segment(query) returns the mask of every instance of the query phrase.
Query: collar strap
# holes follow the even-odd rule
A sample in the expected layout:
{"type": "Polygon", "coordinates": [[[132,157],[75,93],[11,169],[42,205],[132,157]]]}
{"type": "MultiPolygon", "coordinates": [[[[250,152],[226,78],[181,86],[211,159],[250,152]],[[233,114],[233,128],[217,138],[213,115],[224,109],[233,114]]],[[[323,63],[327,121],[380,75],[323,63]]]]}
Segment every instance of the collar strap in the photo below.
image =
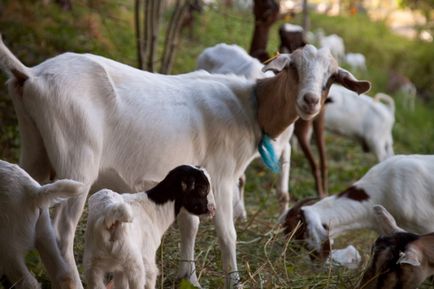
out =
{"type": "Polygon", "coordinates": [[[267,134],[263,133],[260,141],[258,145],[258,150],[262,160],[266,167],[273,171],[275,173],[281,172],[280,171],[280,163],[278,157],[277,157],[273,147],[272,140],[267,134]]]}

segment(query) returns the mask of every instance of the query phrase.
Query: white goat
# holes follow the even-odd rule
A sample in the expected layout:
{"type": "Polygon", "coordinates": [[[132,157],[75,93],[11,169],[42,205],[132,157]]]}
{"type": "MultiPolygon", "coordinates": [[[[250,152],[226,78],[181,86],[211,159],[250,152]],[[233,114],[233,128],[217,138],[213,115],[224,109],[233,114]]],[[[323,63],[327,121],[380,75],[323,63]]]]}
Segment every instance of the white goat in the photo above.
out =
{"type": "MultiPolygon", "coordinates": [[[[338,82],[362,94],[371,87],[368,81],[357,81],[352,74],[340,68],[327,49],[318,49],[308,46],[289,55],[282,54],[264,68],[278,73],[275,77],[255,81],[228,75],[212,75],[203,71],[175,76],[148,73],[100,56],[88,54],[64,53],[31,68],[25,66],[0,42],[0,64],[10,76],[8,87],[18,118],[22,140],[21,165],[36,178],[44,181],[52,171],[60,178],[67,177],[84,182],[89,190],[94,181],[109,188],[122,187],[122,192],[138,192],[147,182],[162,179],[166,172],[180,164],[197,164],[207,169],[213,180],[213,189],[218,210],[214,219],[222,251],[223,267],[227,274],[226,287],[239,282],[236,254],[236,233],[233,221],[232,200],[233,186],[256,154],[258,143],[266,156],[269,151],[268,138],[275,138],[299,117],[310,119],[319,112],[332,82],[338,82]]],[[[85,204],[86,196],[70,200],[58,210],[55,221],[62,251],[75,273],[77,288],[81,285],[72,250],[75,229],[85,204]]],[[[181,212],[178,218],[181,235],[181,264],[178,277],[187,278],[198,286],[194,261],[194,245],[199,223],[199,218],[181,212]]]]}
{"type": "Polygon", "coordinates": [[[110,272],[115,273],[114,278],[115,288],[134,289],[154,289],[158,272],[155,260],[156,252],[161,242],[161,237],[174,221],[181,209],[196,215],[208,214],[215,215],[215,205],[213,195],[211,191],[211,181],[205,169],[184,165],[175,168],[157,185],[149,191],[135,194],[119,194],[107,189],[102,190],[89,197],[89,215],[87,225],[84,257],[87,285],[93,289],[104,289],[104,274],[110,272]]]}
{"type": "MultiPolygon", "coordinates": [[[[231,45],[223,43],[205,49],[199,56],[197,62],[197,68],[206,70],[211,73],[222,74],[234,74],[254,80],[274,76],[273,72],[262,72],[264,65],[255,58],[251,57],[243,48],[235,44],[231,45]]],[[[287,129],[272,142],[274,150],[280,161],[280,171],[277,192],[277,196],[281,209],[280,213],[284,213],[288,209],[289,199],[289,181],[290,159],[291,148],[289,142],[294,130],[294,126],[292,123],[287,129]]],[[[239,182],[234,195],[234,219],[238,218],[245,219],[246,215],[244,200],[244,192],[245,176],[242,176],[239,182]]],[[[255,157],[260,157],[258,152],[255,157]]]]}
{"type": "Polygon", "coordinates": [[[22,169],[16,165],[0,160],[0,276],[4,274],[14,284],[14,288],[25,289],[39,289],[40,285],[33,275],[28,270],[25,263],[26,252],[36,246],[41,256],[42,261],[52,282],[52,288],[70,289],[73,284],[72,272],[69,272],[57,245],[55,233],[52,227],[48,211],[48,207],[68,198],[84,193],[83,184],[70,180],[59,180],[51,184],[41,186],[22,169]]]}
{"type": "Polygon", "coordinates": [[[366,71],[366,59],[364,55],[360,53],[349,53],[345,54],[345,63],[349,65],[351,69],[351,71],[366,71]]]}
{"type": "Polygon", "coordinates": [[[382,161],[394,154],[392,131],[395,119],[395,107],[393,99],[388,95],[380,93],[375,96],[374,99],[366,95],[358,95],[342,87],[333,84],[329,93],[329,100],[326,105],[325,112],[325,128],[337,134],[355,139],[361,143],[364,150],[373,152],[376,156],[378,161],[382,161]],[[384,105],[381,101],[380,100],[384,101],[384,105]]]}
{"type": "Polygon", "coordinates": [[[275,75],[271,71],[263,72],[262,70],[264,66],[260,61],[252,57],[241,47],[235,44],[229,45],[224,43],[220,43],[212,47],[206,48],[199,56],[197,60],[197,68],[205,70],[211,73],[224,74],[233,74],[246,77],[248,79],[254,80],[266,77],[271,77],[275,75]]]}
{"type": "Polygon", "coordinates": [[[291,232],[300,220],[303,224],[296,236],[300,239],[304,239],[310,248],[322,252],[328,247],[328,242],[340,234],[350,230],[367,228],[379,231],[377,222],[374,216],[373,204],[382,204],[395,218],[400,226],[410,231],[418,233],[434,232],[434,194],[432,190],[434,186],[434,179],[432,175],[434,168],[434,156],[416,155],[396,155],[374,166],[359,180],[346,190],[336,195],[327,197],[311,205],[303,206],[302,202],[290,209],[284,221],[287,233],[291,232]]]}
{"type": "Polygon", "coordinates": [[[329,48],[333,56],[339,61],[343,61],[345,57],[345,47],[343,39],[339,36],[335,34],[330,34],[332,35],[325,36],[323,32],[319,31],[317,34],[319,45],[322,48],[326,47],[329,48]]]}

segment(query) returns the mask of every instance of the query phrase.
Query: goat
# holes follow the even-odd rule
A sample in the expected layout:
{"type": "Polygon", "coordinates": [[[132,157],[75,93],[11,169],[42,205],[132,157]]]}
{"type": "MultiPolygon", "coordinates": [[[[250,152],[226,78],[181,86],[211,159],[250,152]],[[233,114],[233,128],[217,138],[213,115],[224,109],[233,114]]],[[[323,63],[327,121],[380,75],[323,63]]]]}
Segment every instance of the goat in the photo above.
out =
{"type": "MultiPolygon", "coordinates": [[[[328,191],[327,184],[327,162],[325,150],[324,125],[324,107],[317,116],[311,120],[298,119],[295,123],[294,128],[294,133],[303,152],[308,161],[315,180],[315,184],[317,192],[320,197],[326,196],[328,191]],[[310,142],[310,133],[313,129],[320,159],[320,166],[318,167],[311,149],[310,142]]],[[[281,53],[292,52],[297,49],[304,47],[306,43],[304,36],[304,31],[301,26],[289,24],[284,24],[279,28],[279,32],[281,43],[279,50],[281,53]]]]}
{"type": "MultiPolygon", "coordinates": [[[[224,43],[220,43],[212,47],[206,48],[199,56],[197,62],[197,68],[206,70],[211,73],[224,74],[234,74],[254,80],[274,76],[271,71],[262,72],[264,65],[250,55],[241,47],[235,44],[229,45],[224,43]]],[[[288,190],[289,186],[290,155],[291,149],[289,142],[295,127],[292,124],[272,142],[273,148],[280,160],[280,171],[277,192],[277,196],[281,209],[280,214],[284,213],[288,208],[290,198],[288,190]]],[[[234,192],[234,219],[245,219],[246,214],[243,195],[244,193],[245,175],[241,176],[234,192]]],[[[259,157],[258,153],[255,157],[259,157]]]]}
{"type": "Polygon", "coordinates": [[[393,140],[392,131],[395,119],[395,107],[394,100],[389,96],[380,92],[373,98],[363,94],[361,95],[354,94],[353,92],[339,86],[332,85],[325,110],[325,128],[340,135],[355,139],[361,143],[362,147],[365,152],[373,151],[378,161],[382,161],[394,154],[393,147],[393,140]]]}
{"type": "Polygon", "coordinates": [[[366,71],[366,59],[364,55],[360,53],[349,53],[345,54],[345,63],[349,65],[351,69],[351,71],[366,71]]]}
{"type": "Polygon", "coordinates": [[[5,274],[9,281],[15,284],[14,288],[23,289],[37,289],[41,288],[39,283],[26,267],[25,260],[26,253],[35,246],[39,252],[43,263],[52,282],[52,288],[70,289],[72,285],[73,277],[62,258],[56,242],[56,238],[51,223],[48,208],[53,205],[71,197],[77,196],[82,193],[83,184],[70,180],[59,180],[53,183],[42,186],[33,179],[19,166],[0,160],[0,275],[5,274]]]}
{"type": "Polygon", "coordinates": [[[304,47],[307,43],[304,36],[304,30],[301,26],[285,23],[280,26],[279,29],[280,46],[279,49],[280,53],[290,53],[299,48],[304,47]]]}
{"type": "Polygon", "coordinates": [[[89,198],[89,213],[85,238],[84,263],[88,287],[96,289],[104,289],[104,274],[110,272],[114,273],[115,288],[146,289],[155,288],[156,278],[158,274],[158,269],[155,262],[156,251],[160,245],[162,236],[169,227],[175,220],[181,209],[195,215],[209,214],[213,216],[215,209],[214,199],[211,190],[211,181],[205,169],[183,165],[172,169],[165,178],[153,188],[146,192],[131,194],[118,194],[108,189],[104,189],[96,193],[89,198]]]}
{"type": "Polygon", "coordinates": [[[316,38],[317,36],[319,46],[322,48],[326,47],[329,48],[332,54],[339,62],[344,60],[345,56],[345,47],[343,39],[339,36],[335,34],[330,34],[332,35],[325,36],[323,30],[318,30],[317,33],[316,38]]]}
{"type": "Polygon", "coordinates": [[[434,218],[434,200],[431,188],[434,186],[434,180],[431,173],[434,169],[434,156],[416,155],[399,155],[393,156],[371,168],[364,176],[347,189],[340,193],[323,199],[313,204],[305,205],[313,200],[301,201],[288,211],[283,221],[286,233],[291,233],[300,221],[301,227],[294,236],[297,239],[306,241],[307,246],[324,256],[328,255],[329,244],[334,238],[342,233],[350,230],[366,228],[378,230],[372,207],[375,204],[381,204],[394,215],[400,225],[404,228],[417,233],[426,233],[434,231],[434,223],[430,220],[434,218]]]}
{"type": "MultiPolygon", "coordinates": [[[[329,86],[335,82],[361,93],[370,88],[370,82],[357,80],[352,74],[338,66],[328,50],[308,46],[289,55],[281,55],[263,67],[278,74],[274,77],[255,81],[231,75],[214,75],[201,71],[172,76],[149,73],[97,55],[87,54],[63,53],[32,68],[25,67],[1,42],[0,47],[0,64],[9,75],[8,87],[17,115],[22,140],[21,165],[36,179],[44,181],[52,171],[60,178],[67,177],[86,183],[88,191],[95,181],[107,188],[122,187],[122,192],[138,192],[149,181],[161,179],[170,169],[180,164],[197,164],[206,168],[213,180],[213,190],[217,206],[214,220],[222,251],[223,267],[226,273],[225,286],[231,286],[239,282],[236,258],[236,233],[233,221],[232,200],[233,186],[257,152],[258,145],[267,161],[271,153],[270,140],[276,138],[299,117],[310,119],[318,113],[327,95],[329,86]]],[[[81,287],[72,249],[75,229],[84,207],[86,196],[69,200],[58,209],[55,220],[62,252],[75,273],[76,287],[81,287]]],[[[181,234],[181,261],[178,277],[188,278],[192,284],[198,285],[195,269],[193,249],[199,223],[199,218],[181,212],[178,217],[181,234]]]]}
{"type": "Polygon", "coordinates": [[[403,103],[404,107],[410,110],[410,111],[414,111],[416,98],[417,94],[417,90],[415,86],[411,81],[411,80],[402,74],[392,70],[389,70],[388,76],[387,89],[389,93],[399,93],[403,103]]]}
{"type": "Polygon", "coordinates": [[[393,288],[411,289],[416,288],[421,285],[423,281],[434,274],[434,233],[430,233],[423,235],[419,235],[408,232],[398,227],[392,215],[381,205],[376,205],[374,208],[375,217],[380,228],[381,237],[376,240],[373,246],[371,260],[359,283],[358,288],[372,289],[376,288],[380,289],[393,288]]]}

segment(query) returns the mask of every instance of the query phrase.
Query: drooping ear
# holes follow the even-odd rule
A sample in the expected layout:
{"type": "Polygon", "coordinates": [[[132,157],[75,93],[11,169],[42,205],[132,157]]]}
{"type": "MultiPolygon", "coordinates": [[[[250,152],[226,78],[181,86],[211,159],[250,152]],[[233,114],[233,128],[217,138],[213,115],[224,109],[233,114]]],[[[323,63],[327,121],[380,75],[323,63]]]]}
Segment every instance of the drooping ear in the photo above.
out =
{"type": "Polygon", "coordinates": [[[404,252],[400,252],[400,256],[397,262],[397,264],[408,264],[414,266],[421,266],[420,258],[419,255],[421,255],[419,251],[414,248],[414,246],[412,246],[409,248],[404,252]]]}
{"type": "Polygon", "coordinates": [[[335,83],[339,84],[347,88],[348,89],[360,94],[367,92],[371,87],[371,83],[368,81],[363,80],[361,81],[357,80],[351,73],[346,70],[339,67],[338,70],[334,75],[335,83]]]}
{"type": "Polygon", "coordinates": [[[271,71],[275,73],[281,72],[291,61],[290,55],[288,54],[280,54],[277,56],[265,65],[262,69],[263,72],[270,71],[271,71]]]}
{"type": "Polygon", "coordinates": [[[388,236],[398,232],[405,232],[405,230],[404,230],[398,226],[394,218],[393,217],[383,206],[379,205],[374,205],[373,209],[377,223],[379,227],[380,233],[383,236],[388,236]]]}

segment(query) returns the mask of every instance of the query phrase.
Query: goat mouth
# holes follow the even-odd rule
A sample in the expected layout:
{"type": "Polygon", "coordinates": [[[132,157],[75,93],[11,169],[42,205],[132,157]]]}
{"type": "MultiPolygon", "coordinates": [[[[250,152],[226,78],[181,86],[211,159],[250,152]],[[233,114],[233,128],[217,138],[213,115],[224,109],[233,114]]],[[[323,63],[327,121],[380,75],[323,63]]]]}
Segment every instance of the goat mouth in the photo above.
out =
{"type": "Polygon", "coordinates": [[[316,116],[318,114],[319,110],[314,107],[310,107],[305,105],[296,105],[296,111],[299,116],[304,120],[310,120],[316,116]]]}

